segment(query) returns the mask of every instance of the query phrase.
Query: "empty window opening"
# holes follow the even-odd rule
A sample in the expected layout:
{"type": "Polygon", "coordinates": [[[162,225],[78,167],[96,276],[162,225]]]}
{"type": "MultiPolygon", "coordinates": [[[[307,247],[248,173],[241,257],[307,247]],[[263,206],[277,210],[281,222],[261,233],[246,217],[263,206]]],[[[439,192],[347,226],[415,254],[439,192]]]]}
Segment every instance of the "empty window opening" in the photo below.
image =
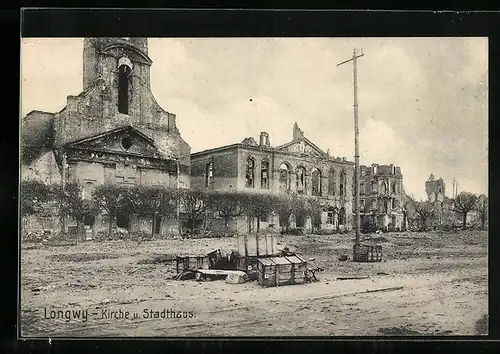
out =
{"type": "Polygon", "coordinates": [[[313,171],[312,176],[312,192],[313,196],[321,196],[322,189],[321,182],[321,172],[317,169],[313,171]]]}
{"type": "Polygon", "coordinates": [[[133,142],[131,138],[129,137],[124,137],[121,141],[121,143],[122,147],[126,150],[130,149],[130,148],[133,144],[133,142]]]}
{"type": "Polygon", "coordinates": [[[303,194],[305,190],[305,168],[303,167],[299,167],[296,174],[297,178],[297,193],[303,194]]]}
{"type": "Polygon", "coordinates": [[[206,165],[205,176],[206,187],[208,187],[212,185],[213,179],[213,163],[211,162],[206,165]]]}
{"type": "Polygon", "coordinates": [[[382,192],[383,194],[387,194],[387,184],[384,180],[384,182],[382,182],[382,192]]]}
{"type": "Polygon", "coordinates": [[[336,181],[335,170],[333,169],[331,169],[329,173],[328,180],[328,194],[334,196],[336,193],[336,181]]]}
{"type": "Polygon", "coordinates": [[[290,188],[290,175],[288,166],[285,164],[281,164],[279,170],[280,175],[279,176],[280,190],[283,191],[288,191],[290,188]]]}
{"type": "Polygon", "coordinates": [[[246,187],[250,188],[254,188],[255,165],[255,162],[253,158],[249,157],[247,160],[246,173],[246,187]]]}
{"type": "Polygon", "coordinates": [[[261,189],[269,189],[269,163],[266,161],[265,161],[261,163],[261,189]]]}
{"type": "Polygon", "coordinates": [[[334,209],[329,209],[327,212],[327,221],[326,219],[327,224],[332,225],[334,224],[334,217],[335,213],[334,209]]]}
{"type": "Polygon", "coordinates": [[[340,196],[344,196],[345,194],[345,188],[346,176],[345,172],[342,172],[340,175],[340,179],[339,192],[340,196]]]}
{"type": "Polygon", "coordinates": [[[118,99],[118,107],[119,113],[125,114],[129,114],[129,82],[130,68],[126,65],[121,65],[119,69],[119,76],[118,99]]]}

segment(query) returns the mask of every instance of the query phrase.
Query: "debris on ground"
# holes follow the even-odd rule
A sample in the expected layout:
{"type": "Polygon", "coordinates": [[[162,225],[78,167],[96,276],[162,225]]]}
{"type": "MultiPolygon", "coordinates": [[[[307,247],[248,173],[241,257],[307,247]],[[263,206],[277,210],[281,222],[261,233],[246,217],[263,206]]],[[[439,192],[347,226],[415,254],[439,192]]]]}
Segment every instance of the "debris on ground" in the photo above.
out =
{"type": "Polygon", "coordinates": [[[337,259],[340,261],[347,261],[348,259],[348,255],[342,255],[337,259]]]}
{"type": "Polygon", "coordinates": [[[239,284],[247,282],[249,280],[248,276],[245,272],[241,271],[233,271],[226,277],[225,282],[229,284],[239,284]]]}
{"type": "Polygon", "coordinates": [[[198,281],[204,281],[221,280],[225,280],[228,275],[235,272],[239,272],[240,271],[231,270],[227,270],[207,269],[198,269],[196,272],[196,278],[194,278],[198,281]]]}
{"type": "Polygon", "coordinates": [[[184,270],[173,277],[174,280],[191,280],[195,279],[196,275],[196,272],[191,270],[184,270]]]}

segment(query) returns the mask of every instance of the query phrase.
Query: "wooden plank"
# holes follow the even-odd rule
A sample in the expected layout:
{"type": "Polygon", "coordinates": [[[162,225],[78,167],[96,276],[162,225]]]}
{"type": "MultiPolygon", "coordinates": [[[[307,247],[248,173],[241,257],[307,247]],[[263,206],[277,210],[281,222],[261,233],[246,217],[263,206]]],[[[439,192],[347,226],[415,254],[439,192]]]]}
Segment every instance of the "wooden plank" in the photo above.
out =
{"type": "Polygon", "coordinates": [[[368,276],[353,276],[351,277],[338,277],[335,279],[340,280],[354,280],[363,279],[367,279],[370,277],[368,276]]]}
{"type": "Polygon", "coordinates": [[[247,252],[246,256],[257,256],[257,250],[256,245],[257,247],[256,240],[256,234],[250,234],[246,236],[246,248],[247,252]]]}

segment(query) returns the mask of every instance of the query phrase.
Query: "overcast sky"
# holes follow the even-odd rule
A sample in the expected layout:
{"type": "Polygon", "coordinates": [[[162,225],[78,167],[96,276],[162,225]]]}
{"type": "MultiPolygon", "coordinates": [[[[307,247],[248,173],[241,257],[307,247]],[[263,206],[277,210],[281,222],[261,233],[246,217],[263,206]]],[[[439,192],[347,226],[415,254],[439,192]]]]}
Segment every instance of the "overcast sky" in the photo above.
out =
{"type": "MultiPolygon", "coordinates": [[[[183,137],[191,146],[194,152],[240,141],[249,136],[257,138],[261,131],[269,132],[272,146],[291,141],[293,123],[297,122],[307,138],[332,155],[354,160],[353,121],[353,72],[351,62],[337,68],[336,64],[350,58],[354,47],[362,48],[365,55],[358,61],[358,81],[361,164],[395,164],[401,166],[407,193],[418,198],[425,198],[424,184],[431,173],[446,180],[447,195],[451,195],[453,177],[457,179],[459,189],[479,193],[487,193],[488,173],[488,38],[309,38],[161,39],[151,38],[149,42],[149,55],[153,61],[151,80],[153,95],[164,109],[177,115],[177,123],[183,137]]],[[[82,59],[83,39],[24,39],[21,50],[22,66],[22,116],[34,109],[55,112],[64,107],[67,95],[77,95],[82,89],[82,59]]]]}

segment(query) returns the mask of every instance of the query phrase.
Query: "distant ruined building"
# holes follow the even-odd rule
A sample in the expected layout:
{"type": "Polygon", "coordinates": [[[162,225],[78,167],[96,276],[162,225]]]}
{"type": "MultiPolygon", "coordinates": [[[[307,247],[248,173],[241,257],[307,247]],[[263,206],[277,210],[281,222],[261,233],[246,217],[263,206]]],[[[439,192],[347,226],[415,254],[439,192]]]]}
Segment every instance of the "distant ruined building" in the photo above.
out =
{"type": "Polygon", "coordinates": [[[445,184],[442,178],[435,180],[435,178],[433,174],[431,174],[429,178],[425,183],[425,188],[427,196],[429,202],[434,203],[435,201],[442,202],[444,201],[445,197],[445,184]]]}
{"type": "Polygon", "coordinates": [[[360,215],[361,226],[368,222],[368,218],[378,229],[385,230],[404,230],[406,227],[406,222],[403,210],[404,199],[403,178],[400,167],[393,165],[383,165],[373,164],[370,166],[360,166],[360,215]]]}

